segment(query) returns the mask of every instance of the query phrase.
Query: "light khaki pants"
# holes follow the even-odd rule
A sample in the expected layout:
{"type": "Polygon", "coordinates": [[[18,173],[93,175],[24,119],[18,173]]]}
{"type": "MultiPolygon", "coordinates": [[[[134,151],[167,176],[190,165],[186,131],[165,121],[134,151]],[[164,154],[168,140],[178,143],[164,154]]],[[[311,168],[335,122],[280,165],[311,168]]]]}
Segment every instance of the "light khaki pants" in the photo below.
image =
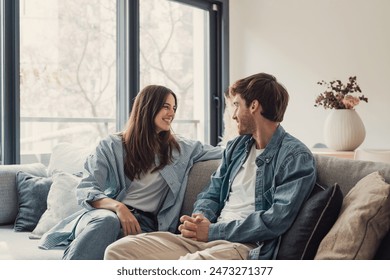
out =
{"type": "Polygon", "coordinates": [[[201,242],[197,241],[167,232],[154,232],[150,233],[145,233],[137,235],[132,235],[122,238],[108,246],[105,252],[104,259],[111,260],[121,260],[125,259],[138,260],[175,260],[180,259],[195,260],[222,260],[227,259],[238,260],[247,259],[249,251],[257,246],[253,244],[247,244],[235,243],[223,240],[219,240],[208,242],[201,242]]]}

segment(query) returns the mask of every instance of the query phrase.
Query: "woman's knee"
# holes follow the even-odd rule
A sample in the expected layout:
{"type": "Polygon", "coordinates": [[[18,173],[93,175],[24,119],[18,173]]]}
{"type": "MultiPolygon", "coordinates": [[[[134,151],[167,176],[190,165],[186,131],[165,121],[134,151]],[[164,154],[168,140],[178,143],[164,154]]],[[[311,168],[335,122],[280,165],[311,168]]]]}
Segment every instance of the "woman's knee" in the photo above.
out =
{"type": "Polygon", "coordinates": [[[86,224],[90,229],[97,228],[100,230],[107,229],[107,231],[112,232],[116,230],[119,232],[121,227],[119,219],[117,215],[113,212],[109,210],[103,209],[96,209],[86,213],[81,224],[86,224]]]}
{"type": "Polygon", "coordinates": [[[113,212],[109,210],[104,210],[95,217],[95,223],[97,223],[100,231],[101,230],[107,232],[112,232],[110,233],[116,236],[119,237],[119,236],[121,232],[121,224],[119,219],[117,215],[113,212]]]}
{"type": "Polygon", "coordinates": [[[120,227],[120,221],[117,215],[113,212],[109,210],[103,209],[99,209],[95,211],[98,211],[97,215],[94,218],[95,220],[103,222],[103,224],[107,225],[107,227],[120,227]]]}

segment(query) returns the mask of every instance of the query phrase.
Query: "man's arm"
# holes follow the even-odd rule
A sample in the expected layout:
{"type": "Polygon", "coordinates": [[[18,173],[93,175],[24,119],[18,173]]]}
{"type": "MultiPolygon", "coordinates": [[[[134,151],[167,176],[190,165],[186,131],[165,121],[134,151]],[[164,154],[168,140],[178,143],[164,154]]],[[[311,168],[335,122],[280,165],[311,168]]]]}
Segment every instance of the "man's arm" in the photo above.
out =
{"type": "Polygon", "coordinates": [[[311,154],[305,152],[297,155],[284,164],[284,168],[274,175],[274,181],[277,185],[273,186],[270,194],[270,198],[273,202],[272,206],[267,210],[256,211],[243,220],[224,223],[217,223],[210,224],[208,235],[208,241],[220,239],[236,242],[254,242],[267,240],[276,238],[284,233],[291,225],[304,202],[309,195],[316,181],[316,172],[314,160],[311,154]]]}
{"type": "MultiPolygon", "coordinates": [[[[239,136],[229,141],[223,152],[220,166],[212,176],[209,184],[206,189],[199,194],[195,203],[193,213],[199,214],[203,214],[206,218],[212,222],[216,221],[225,203],[224,199],[228,196],[227,194],[229,186],[227,181],[229,176],[228,172],[232,169],[232,158],[240,155],[245,152],[245,143],[252,138],[249,136],[239,136]]],[[[236,160],[235,164],[240,164],[236,160]]]]}
{"type": "Polygon", "coordinates": [[[211,176],[209,185],[197,196],[197,199],[194,204],[194,208],[193,213],[202,214],[206,217],[211,221],[216,221],[223,206],[221,203],[221,195],[223,183],[225,178],[227,169],[226,156],[226,150],[224,150],[222,158],[221,163],[217,170],[211,176]]]}

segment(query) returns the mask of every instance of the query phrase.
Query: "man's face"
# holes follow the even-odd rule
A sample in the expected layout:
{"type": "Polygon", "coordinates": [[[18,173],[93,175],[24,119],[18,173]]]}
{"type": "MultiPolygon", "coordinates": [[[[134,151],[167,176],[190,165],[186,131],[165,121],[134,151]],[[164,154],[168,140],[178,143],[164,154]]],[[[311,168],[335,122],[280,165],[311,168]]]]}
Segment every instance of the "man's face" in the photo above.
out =
{"type": "Polygon", "coordinates": [[[241,98],[240,94],[236,94],[233,98],[233,105],[235,109],[232,118],[237,121],[237,126],[238,132],[240,135],[249,134],[253,134],[255,130],[255,123],[253,119],[253,116],[250,111],[249,107],[246,106],[245,101],[245,100],[241,98]]]}

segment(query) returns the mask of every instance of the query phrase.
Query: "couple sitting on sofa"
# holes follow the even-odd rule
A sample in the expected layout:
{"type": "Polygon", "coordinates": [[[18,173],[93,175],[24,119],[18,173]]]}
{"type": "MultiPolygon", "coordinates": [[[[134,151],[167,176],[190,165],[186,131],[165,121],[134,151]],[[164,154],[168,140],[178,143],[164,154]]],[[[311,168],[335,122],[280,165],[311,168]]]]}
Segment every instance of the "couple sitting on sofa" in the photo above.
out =
{"type": "Polygon", "coordinates": [[[176,95],[170,90],[161,86],[147,86],[138,94],[126,128],[123,132],[108,137],[100,142],[94,153],[87,158],[84,175],[77,189],[78,200],[85,208],[63,220],[42,237],[40,247],[47,249],[62,245],[68,246],[64,253],[63,259],[263,259],[276,259],[280,238],[290,227],[298,214],[299,210],[310,194],[316,181],[315,161],[310,151],[303,143],[284,131],[281,125],[289,97],[285,88],[272,75],[259,73],[237,81],[229,89],[229,95],[235,107],[233,118],[237,123],[239,136],[228,143],[225,150],[171,135],[171,126],[177,106],[176,95]],[[191,216],[179,216],[189,170],[195,162],[211,159],[218,159],[222,157],[218,170],[212,175],[210,183],[198,197],[191,216]]]}

